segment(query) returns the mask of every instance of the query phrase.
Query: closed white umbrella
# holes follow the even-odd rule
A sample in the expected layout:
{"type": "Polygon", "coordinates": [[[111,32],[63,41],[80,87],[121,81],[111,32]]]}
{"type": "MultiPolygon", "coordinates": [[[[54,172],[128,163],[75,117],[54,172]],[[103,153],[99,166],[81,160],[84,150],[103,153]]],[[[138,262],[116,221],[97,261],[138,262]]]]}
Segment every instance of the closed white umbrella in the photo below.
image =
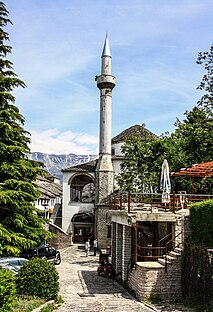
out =
{"type": "Polygon", "coordinates": [[[162,192],[162,203],[166,203],[165,204],[170,202],[171,183],[170,181],[169,170],[169,166],[167,161],[166,158],[163,162],[162,167],[160,183],[160,188],[162,192]]]}

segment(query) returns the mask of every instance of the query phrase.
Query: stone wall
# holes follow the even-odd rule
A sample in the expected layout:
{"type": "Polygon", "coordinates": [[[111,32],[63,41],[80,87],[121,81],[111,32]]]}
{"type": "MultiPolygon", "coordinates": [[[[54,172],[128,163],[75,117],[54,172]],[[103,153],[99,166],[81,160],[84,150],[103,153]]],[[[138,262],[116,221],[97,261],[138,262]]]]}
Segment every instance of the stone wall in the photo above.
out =
{"type": "Polygon", "coordinates": [[[182,278],[182,282],[184,298],[197,302],[199,304],[204,304],[209,305],[213,307],[213,296],[212,298],[213,292],[213,249],[209,249],[187,245],[186,245],[184,249],[183,255],[182,278]]]}
{"type": "Polygon", "coordinates": [[[116,224],[116,258],[115,268],[116,276],[117,279],[120,283],[122,280],[122,254],[123,236],[123,226],[120,224],[116,224]]]}
{"type": "Polygon", "coordinates": [[[175,257],[175,258],[172,262],[167,264],[167,270],[164,265],[157,262],[140,262],[136,264],[135,268],[132,272],[129,277],[128,284],[129,289],[133,291],[136,297],[141,301],[148,298],[166,300],[168,301],[173,300],[178,300],[182,298],[181,281],[181,268],[180,261],[181,255],[175,257]]]}
{"type": "Polygon", "coordinates": [[[99,243],[99,248],[105,248],[109,245],[111,245],[111,239],[109,236],[109,232],[110,228],[107,227],[111,227],[111,215],[108,209],[110,208],[107,206],[100,205],[95,208],[95,224],[94,229],[95,227],[95,232],[94,234],[97,239],[99,243]]]}
{"type": "Polygon", "coordinates": [[[122,282],[125,284],[128,278],[128,270],[130,269],[131,259],[131,227],[127,226],[123,226],[123,234],[122,243],[123,241],[122,250],[122,282]]]}
{"type": "Polygon", "coordinates": [[[51,238],[53,239],[48,240],[48,243],[52,246],[57,249],[63,249],[71,245],[71,240],[70,235],[69,235],[66,233],[59,227],[53,224],[49,224],[49,231],[53,233],[54,233],[55,237],[51,238]]]}

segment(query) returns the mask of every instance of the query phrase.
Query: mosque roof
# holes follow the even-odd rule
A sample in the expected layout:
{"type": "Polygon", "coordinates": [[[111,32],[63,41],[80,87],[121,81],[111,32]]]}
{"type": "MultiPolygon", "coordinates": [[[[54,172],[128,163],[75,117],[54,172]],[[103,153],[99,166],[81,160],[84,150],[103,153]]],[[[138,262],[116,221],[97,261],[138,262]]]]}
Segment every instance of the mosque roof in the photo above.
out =
{"type": "Polygon", "coordinates": [[[96,160],[93,160],[89,162],[74,166],[73,166],[66,168],[65,168],[60,171],[65,172],[73,172],[71,171],[78,172],[95,172],[95,170],[97,162],[98,159],[94,159],[96,160]]]}
{"type": "Polygon", "coordinates": [[[112,144],[113,144],[125,141],[128,137],[133,136],[138,136],[142,138],[143,140],[144,136],[144,131],[146,132],[148,136],[153,137],[151,138],[156,139],[159,137],[153,133],[149,130],[144,127],[145,126],[139,125],[135,125],[133,126],[132,126],[123,131],[119,134],[113,138],[112,139],[112,144]]]}

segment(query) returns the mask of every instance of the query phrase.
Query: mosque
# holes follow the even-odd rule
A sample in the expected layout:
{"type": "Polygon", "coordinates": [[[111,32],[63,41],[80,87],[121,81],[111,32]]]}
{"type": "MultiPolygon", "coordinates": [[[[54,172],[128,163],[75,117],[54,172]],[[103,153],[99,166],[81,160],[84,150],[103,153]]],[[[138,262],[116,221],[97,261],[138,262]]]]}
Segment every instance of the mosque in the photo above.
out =
{"type": "MultiPolygon", "coordinates": [[[[100,211],[105,210],[103,202],[116,188],[115,178],[121,169],[121,164],[124,158],[120,149],[128,136],[132,135],[141,136],[142,125],[135,125],[125,130],[113,138],[111,137],[112,119],[112,92],[116,84],[116,79],[111,73],[111,61],[112,59],[109,44],[108,36],[106,36],[101,59],[101,75],[95,77],[100,94],[100,120],[99,143],[99,155],[98,159],[93,160],[87,163],[63,169],[63,191],[62,214],[62,229],[67,233],[72,233],[74,243],[83,243],[89,238],[93,239],[94,235],[98,238],[99,242],[105,245],[109,243],[107,237],[110,237],[110,216],[106,221],[107,213],[100,213],[100,211]],[[103,221],[105,225],[105,235],[103,235],[103,221]]],[[[148,130],[149,134],[156,136],[148,130]]]]}
{"type": "MultiPolygon", "coordinates": [[[[86,242],[88,238],[93,242],[94,237],[98,240],[100,250],[110,246],[111,260],[118,281],[133,291],[136,297],[140,300],[150,296],[159,296],[163,299],[176,300],[181,298],[181,247],[189,232],[188,220],[189,210],[181,206],[179,201],[174,198],[166,204],[154,201],[148,203],[141,197],[133,198],[129,192],[126,196],[116,188],[116,175],[120,173],[124,156],[122,152],[122,146],[128,136],[140,136],[143,140],[144,126],[135,125],[125,130],[113,138],[111,137],[112,119],[112,92],[116,84],[116,79],[111,73],[111,56],[108,37],[106,36],[101,59],[101,74],[95,77],[100,94],[100,120],[99,143],[99,157],[87,163],[63,169],[63,185],[62,218],[61,226],[63,233],[71,237],[71,243],[82,244],[86,242]]],[[[148,130],[146,130],[149,136],[158,137],[148,130]]]]}

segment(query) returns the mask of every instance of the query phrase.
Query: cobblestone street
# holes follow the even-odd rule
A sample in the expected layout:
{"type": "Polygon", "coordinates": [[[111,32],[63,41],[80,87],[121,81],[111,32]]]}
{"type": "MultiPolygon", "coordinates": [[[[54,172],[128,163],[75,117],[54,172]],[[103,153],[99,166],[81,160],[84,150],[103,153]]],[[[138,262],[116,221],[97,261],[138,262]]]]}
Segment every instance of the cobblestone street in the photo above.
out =
{"type": "Polygon", "coordinates": [[[75,245],[61,252],[62,257],[62,261],[60,265],[56,267],[60,276],[60,294],[64,301],[63,305],[56,311],[65,312],[72,311],[81,312],[85,311],[89,312],[116,311],[120,311],[124,312],[131,311],[143,312],[160,311],[170,311],[174,312],[185,311],[191,311],[193,310],[179,309],[172,307],[161,306],[154,308],[150,308],[137,300],[133,297],[120,285],[114,280],[98,276],[97,272],[98,262],[98,256],[94,257],[92,254],[88,257],[85,256],[84,250],[80,249],[75,245]]]}
{"type": "Polygon", "coordinates": [[[58,310],[62,312],[74,311],[78,312],[85,311],[89,312],[91,311],[95,312],[106,311],[137,311],[150,312],[151,310],[135,299],[122,287],[114,280],[98,276],[97,271],[99,256],[94,257],[92,254],[88,257],[85,256],[85,252],[81,249],[77,249],[77,246],[73,246],[62,252],[62,264],[56,267],[60,275],[60,293],[65,302],[58,310]]]}

